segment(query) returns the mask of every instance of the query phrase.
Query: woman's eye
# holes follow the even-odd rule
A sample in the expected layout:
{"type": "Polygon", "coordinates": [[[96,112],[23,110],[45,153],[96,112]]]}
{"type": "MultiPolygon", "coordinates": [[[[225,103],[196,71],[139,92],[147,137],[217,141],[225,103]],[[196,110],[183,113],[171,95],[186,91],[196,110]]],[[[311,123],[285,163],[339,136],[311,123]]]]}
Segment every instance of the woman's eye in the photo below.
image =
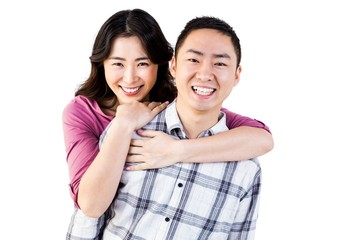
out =
{"type": "Polygon", "coordinates": [[[113,63],[114,66],[119,66],[119,67],[124,65],[121,63],[113,63]]]}
{"type": "Polygon", "coordinates": [[[142,62],[137,65],[139,66],[148,66],[150,65],[146,62],[142,62]]]}

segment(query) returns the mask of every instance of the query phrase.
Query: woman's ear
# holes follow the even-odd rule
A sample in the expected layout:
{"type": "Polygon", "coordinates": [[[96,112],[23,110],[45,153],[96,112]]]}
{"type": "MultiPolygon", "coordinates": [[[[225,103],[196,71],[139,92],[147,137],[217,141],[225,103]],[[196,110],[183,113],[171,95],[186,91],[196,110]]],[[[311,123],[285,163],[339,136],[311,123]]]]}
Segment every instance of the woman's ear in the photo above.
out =
{"type": "Polygon", "coordinates": [[[176,72],[176,63],[175,56],[173,56],[171,60],[170,67],[170,72],[173,77],[174,78],[175,78],[176,72]]]}

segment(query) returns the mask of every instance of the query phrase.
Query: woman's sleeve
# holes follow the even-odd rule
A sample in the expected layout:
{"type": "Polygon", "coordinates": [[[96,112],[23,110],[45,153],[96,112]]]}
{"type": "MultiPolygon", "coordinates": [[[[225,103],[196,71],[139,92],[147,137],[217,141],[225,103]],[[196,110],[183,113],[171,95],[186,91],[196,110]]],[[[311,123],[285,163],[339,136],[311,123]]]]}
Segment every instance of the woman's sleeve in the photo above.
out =
{"type": "Polygon", "coordinates": [[[68,106],[66,106],[63,112],[63,127],[66,157],[69,173],[70,182],[69,185],[70,194],[76,206],[79,207],[77,203],[77,198],[79,185],[81,178],[93,161],[99,152],[98,143],[98,138],[94,132],[94,128],[90,125],[95,121],[81,108],[81,105],[75,102],[71,102],[68,106]]]}
{"type": "Polygon", "coordinates": [[[228,128],[231,129],[242,126],[246,126],[253,127],[261,128],[271,133],[271,132],[268,126],[267,126],[262,122],[258,120],[254,119],[244,116],[240,115],[236,113],[232,112],[225,108],[222,108],[221,111],[223,111],[226,115],[226,123],[228,128]]]}

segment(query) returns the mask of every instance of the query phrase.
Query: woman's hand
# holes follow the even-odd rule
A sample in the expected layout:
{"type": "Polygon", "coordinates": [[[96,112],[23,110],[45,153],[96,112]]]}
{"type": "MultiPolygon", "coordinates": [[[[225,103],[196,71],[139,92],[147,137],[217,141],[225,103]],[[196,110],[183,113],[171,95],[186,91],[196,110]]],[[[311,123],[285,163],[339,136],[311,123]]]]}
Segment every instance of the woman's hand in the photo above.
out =
{"type": "Polygon", "coordinates": [[[132,139],[129,151],[129,154],[126,161],[133,163],[138,163],[138,164],[126,167],[125,170],[139,170],[160,168],[168,166],[177,163],[180,159],[179,157],[181,153],[182,148],[177,145],[181,142],[175,139],[169,135],[165,133],[160,131],[146,130],[138,130],[137,133],[141,136],[146,138],[142,139],[132,139]]]}
{"type": "Polygon", "coordinates": [[[141,102],[135,101],[129,103],[121,104],[117,107],[116,114],[115,118],[120,122],[129,126],[129,128],[136,130],[144,126],[149,122],[159,113],[166,108],[169,102],[160,103],[158,102],[141,102]]]}

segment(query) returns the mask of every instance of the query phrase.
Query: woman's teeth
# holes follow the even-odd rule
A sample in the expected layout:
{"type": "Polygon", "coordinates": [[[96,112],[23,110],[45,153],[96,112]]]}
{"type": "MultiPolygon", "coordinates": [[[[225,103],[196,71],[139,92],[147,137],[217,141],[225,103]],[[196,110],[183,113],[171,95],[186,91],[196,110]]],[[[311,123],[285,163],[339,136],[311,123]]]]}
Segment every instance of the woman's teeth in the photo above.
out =
{"type": "Polygon", "coordinates": [[[140,87],[132,88],[130,88],[122,87],[123,90],[128,93],[132,93],[138,91],[140,87]]]}

